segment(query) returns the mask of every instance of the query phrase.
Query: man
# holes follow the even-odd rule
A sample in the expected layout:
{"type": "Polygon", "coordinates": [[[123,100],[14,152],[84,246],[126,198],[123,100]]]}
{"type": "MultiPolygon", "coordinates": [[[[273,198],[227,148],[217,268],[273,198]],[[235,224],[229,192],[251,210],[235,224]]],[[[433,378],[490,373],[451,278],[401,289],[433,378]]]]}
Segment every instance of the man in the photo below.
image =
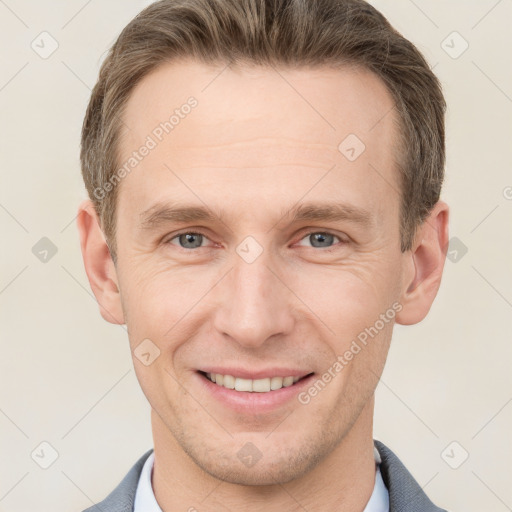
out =
{"type": "Polygon", "coordinates": [[[136,375],[150,404],[154,449],[143,455],[112,494],[89,511],[274,511],[439,511],[392,452],[372,436],[374,392],[383,369],[395,324],[416,324],[426,316],[439,288],[448,240],[448,206],[439,200],[444,168],[444,101],[438,81],[417,49],[394,30],[380,13],[361,0],[164,0],[148,7],[125,28],[104,62],[84,120],[81,158],[83,175],[90,198],[79,206],[78,226],[86,272],[105,321],[127,324],[136,375]]]}

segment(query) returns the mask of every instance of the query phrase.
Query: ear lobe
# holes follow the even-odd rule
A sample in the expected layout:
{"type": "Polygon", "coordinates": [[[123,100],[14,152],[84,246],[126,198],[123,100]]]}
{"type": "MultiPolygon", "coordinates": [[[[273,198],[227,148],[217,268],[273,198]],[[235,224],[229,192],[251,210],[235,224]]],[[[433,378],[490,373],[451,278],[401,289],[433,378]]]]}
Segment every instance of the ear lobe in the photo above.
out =
{"type": "Polygon", "coordinates": [[[98,217],[92,201],[86,200],[80,204],[78,211],[77,222],[84,265],[91,288],[99,305],[101,315],[107,321],[114,324],[125,324],[116,270],[109,249],[102,231],[98,217]]]}
{"type": "Polygon", "coordinates": [[[409,275],[405,275],[401,300],[403,308],[396,316],[396,322],[403,325],[410,325],[418,323],[426,317],[437,294],[441,281],[449,238],[448,226],[449,216],[449,206],[442,201],[438,201],[432,210],[428,218],[422,223],[417,232],[414,246],[405,256],[410,258],[409,275]]]}

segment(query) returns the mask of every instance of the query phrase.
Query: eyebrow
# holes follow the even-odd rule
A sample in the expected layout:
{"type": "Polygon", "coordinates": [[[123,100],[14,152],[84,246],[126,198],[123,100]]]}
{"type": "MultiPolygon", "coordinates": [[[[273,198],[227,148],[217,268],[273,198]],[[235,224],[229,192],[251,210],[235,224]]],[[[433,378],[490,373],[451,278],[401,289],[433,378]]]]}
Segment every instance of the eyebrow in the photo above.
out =
{"type": "Polygon", "coordinates": [[[310,203],[302,203],[290,209],[288,213],[284,213],[282,217],[291,217],[291,222],[308,221],[349,221],[360,225],[363,227],[371,227],[374,223],[374,219],[370,212],[360,207],[351,204],[335,203],[321,203],[314,202],[310,203]]]}
{"type": "Polygon", "coordinates": [[[140,214],[141,221],[140,225],[143,230],[149,230],[157,228],[161,225],[174,222],[179,223],[203,221],[212,222],[220,220],[221,218],[205,207],[196,206],[176,205],[168,203],[158,203],[140,214]]]}
{"type": "MultiPolygon", "coordinates": [[[[310,202],[296,205],[287,211],[282,211],[280,219],[274,226],[283,222],[283,219],[288,218],[290,223],[295,223],[307,221],[348,221],[367,228],[374,224],[374,218],[369,211],[355,205],[338,203],[326,203],[310,202]]],[[[184,205],[168,203],[158,203],[140,214],[141,221],[140,226],[142,230],[152,230],[169,223],[182,223],[203,221],[212,223],[220,221],[225,217],[225,212],[221,211],[217,214],[206,207],[200,206],[184,205]]]]}

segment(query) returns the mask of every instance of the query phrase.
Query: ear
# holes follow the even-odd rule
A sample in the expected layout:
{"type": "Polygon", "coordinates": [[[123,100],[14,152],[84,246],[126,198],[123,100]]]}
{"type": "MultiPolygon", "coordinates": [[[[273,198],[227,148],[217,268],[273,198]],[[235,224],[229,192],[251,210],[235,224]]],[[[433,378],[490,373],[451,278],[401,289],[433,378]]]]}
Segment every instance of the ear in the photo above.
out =
{"type": "Polygon", "coordinates": [[[85,200],[80,205],[78,211],[77,222],[83,259],[86,273],[93,292],[99,305],[101,315],[107,321],[114,324],[125,324],[115,266],[101,228],[97,213],[91,200],[85,200]]]}
{"type": "Polygon", "coordinates": [[[401,301],[403,308],[396,316],[396,322],[403,325],[410,325],[418,323],[426,317],[437,294],[440,284],[445,261],[449,238],[448,228],[449,214],[449,206],[442,201],[438,201],[432,210],[429,217],[419,226],[412,249],[404,254],[406,260],[401,301]]]}

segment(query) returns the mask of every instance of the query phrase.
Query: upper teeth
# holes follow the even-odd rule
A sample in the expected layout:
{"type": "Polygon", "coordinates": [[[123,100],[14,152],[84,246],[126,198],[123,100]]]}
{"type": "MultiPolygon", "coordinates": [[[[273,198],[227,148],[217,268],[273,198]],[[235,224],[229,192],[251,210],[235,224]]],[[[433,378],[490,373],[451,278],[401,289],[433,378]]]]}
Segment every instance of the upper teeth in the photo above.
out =
{"type": "Polygon", "coordinates": [[[287,377],[277,377],[258,379],[245,379],[232,376],[212,373],[206,373],[206,376],[213,382],[229,389],[234,389],[238,391],[261,392],[267,392],[273,390],[277,390],[283,387],[287,387],[298,381],[300,377],[295,377],[291,376],[287,377]]]}

